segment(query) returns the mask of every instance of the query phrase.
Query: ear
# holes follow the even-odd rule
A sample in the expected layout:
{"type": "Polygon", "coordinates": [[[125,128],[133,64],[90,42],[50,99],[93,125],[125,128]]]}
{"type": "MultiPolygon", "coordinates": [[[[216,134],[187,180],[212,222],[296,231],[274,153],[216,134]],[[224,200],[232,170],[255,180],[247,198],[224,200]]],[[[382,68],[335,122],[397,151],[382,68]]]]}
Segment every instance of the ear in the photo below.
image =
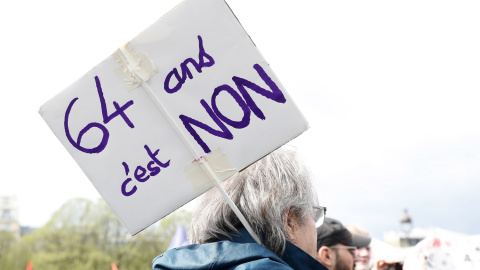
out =
{"type": "Polygon", "coordinates": [[[296,216],[292,210],[291,212],[291,208],[290,208],[285,211],[283,221],[284,219],[284,225],[286,230],[287,236],[290,242],[295,243],[296,237],[295,238],[297,229],[298,231],[299,225],[296,216]]]}
{"type": "Polygon", "coordinates": [[[333,252],[330,251],[332,250],[325,246],[322,246],[317,252],[317,257],[316,259],[329,269],[334,269],[335,263],[335,256],[333,252]]]}

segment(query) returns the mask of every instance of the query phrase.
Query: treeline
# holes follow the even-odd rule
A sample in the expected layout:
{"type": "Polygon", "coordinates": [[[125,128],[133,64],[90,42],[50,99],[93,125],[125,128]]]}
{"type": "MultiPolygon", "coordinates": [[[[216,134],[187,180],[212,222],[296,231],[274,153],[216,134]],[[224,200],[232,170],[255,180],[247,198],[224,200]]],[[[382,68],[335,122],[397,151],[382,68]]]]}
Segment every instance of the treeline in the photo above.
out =
{"type": "Polygon", "coordinates": [[[19,239],[10,233],[0,230],[0,270],[25,270],[28,262],[32,262],[33,270],[92,270],[111,269],[111,262],[115,263],[119,270],[151,269],[151,263],[152,259],[166,250],[173,236],[178,225],[188,228],[191,218],[191,213],[185,210],[178,210],[136,235],[132,237],[121,224],[103,200],[93,201],[85,199],[73,199],[64,204],[52,217],[49,222],[32,233],[25,235],[19,239]]]}

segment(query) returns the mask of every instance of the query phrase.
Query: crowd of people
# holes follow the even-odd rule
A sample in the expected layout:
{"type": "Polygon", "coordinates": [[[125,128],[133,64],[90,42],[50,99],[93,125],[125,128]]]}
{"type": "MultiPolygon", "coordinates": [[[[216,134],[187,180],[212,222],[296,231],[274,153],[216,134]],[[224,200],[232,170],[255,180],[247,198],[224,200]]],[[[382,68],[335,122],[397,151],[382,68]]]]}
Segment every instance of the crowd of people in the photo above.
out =
{"type": "Polygon", "coordinates": [[[355,270],[426,269],[424,262],[408,266],[399,261],[382,259],[371,263],[371,238],[365,230],[353,225],[344,226],[340,221],[326,216],[326,208],[320,205],[308,170],[299,159],[295,151],[291,149],[279,149],[259,160],[223,183],[223,187],[249,223],[258,240],[254,239],[228,204],[216,189],[212,189],[205,194],[193,216],[189,233],[190,245],[169,250],[155,258],[152,265],[152,270],[170,269],[308,269],[355,270]]]}

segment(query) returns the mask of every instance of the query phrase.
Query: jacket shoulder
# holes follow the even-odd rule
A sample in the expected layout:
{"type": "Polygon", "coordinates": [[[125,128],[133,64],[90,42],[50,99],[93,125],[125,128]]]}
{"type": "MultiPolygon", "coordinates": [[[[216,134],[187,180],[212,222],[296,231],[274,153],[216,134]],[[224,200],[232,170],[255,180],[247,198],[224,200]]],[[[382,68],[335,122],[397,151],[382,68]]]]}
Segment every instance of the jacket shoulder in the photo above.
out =
{"type": "Polygon", "coordinates": [[[221,241],[213,243],[197,245],[192,245],[170,250],[155,258],[152,265],[152,270],[169,269],[213,269],[235,270],[266,269],[291,270],[289,266],[273,252],[255,243],[238,243],[227,241],[221,241]]]}

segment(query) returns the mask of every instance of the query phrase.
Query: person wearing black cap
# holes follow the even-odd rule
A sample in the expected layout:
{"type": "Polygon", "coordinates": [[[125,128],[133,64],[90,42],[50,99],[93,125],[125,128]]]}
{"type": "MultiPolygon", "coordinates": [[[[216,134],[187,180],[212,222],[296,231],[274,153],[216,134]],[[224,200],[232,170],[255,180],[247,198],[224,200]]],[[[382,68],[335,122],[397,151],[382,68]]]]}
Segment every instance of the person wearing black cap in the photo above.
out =
{"type": "Polygon", "coordinates": [[[317,228],[317,260],[331,270],[354,270],[355,250],[358,248],[369,246],[371,240],[370,238],[358,235],[353,235],[337,220],[330,218],[325,218],[324,224],[317,228]]]}

